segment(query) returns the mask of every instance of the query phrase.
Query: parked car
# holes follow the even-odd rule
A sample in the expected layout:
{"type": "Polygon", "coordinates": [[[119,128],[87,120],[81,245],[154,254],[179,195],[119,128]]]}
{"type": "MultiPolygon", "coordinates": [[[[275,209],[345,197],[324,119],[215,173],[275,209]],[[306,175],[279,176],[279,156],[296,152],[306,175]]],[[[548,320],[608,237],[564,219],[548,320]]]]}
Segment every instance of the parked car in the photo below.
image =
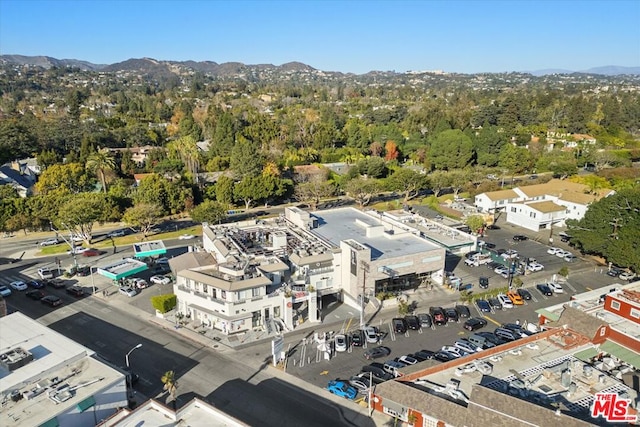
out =
{"type": "Polygon", "coordinates": [[[433,323],[438,326],[445,325],[447,322],[446,316],[443,309],[440,307],[430,307],[429,309],[429,313],[433,320],[433,323]]]}
{"type": "Polygon", "coordinates": [[[464,329],[468,330],[469,331],[474,331],[478,329],[480,329],[487,325],[487,321],[486,320],[481,318],[473,317],[474,318],[469,318],[463,325],[464,329]]]}
{"type": "Polygon", "coordinates": [[[435,353],[435,352],[428,350],[424,350],[424,349],[414,353],[412,356],[413,357],[420,361],[428,360],[432,359],[435,353]]]}
{"type": "Polygon", "coordinates": [[[404,364],[408,366],[411,365],[418,363],[418,361],[417,359],[413,357],[408,355],[405,355],[398,358],[397,361],[404,364]]]}
{"type": "Polygon", "coordinates": [[[457,339],[453,346],[464,352],[468,354],[473,354],[477,352],[478,352],[478,348],[474,345],[470,343],[466,340],[461,339],[457,339]]]}
{"type": "Polygon", "coordinates": [[[523,305],[524,301],[522,297],[518,292],[514,291],[508,291],[506,295],[509,299],[513,305],[523,305]]]}
{"type": "Polygon", "coordinates": [[[556,255],[558,252],[563,251],[565,251],[561,248],[555,247],[551,247],[547,249],[547,253],[552,255],[556,255]]]}
{"type": "Polygon", "coordinates": [[[491,312],[491,307],[487,300],[481,299],[475,301],[478,308],[481,312],[491,312]]]}
{"type": "Polygon", "coordinates": [[[537,284],[536,287],[539,292],[546,296],[552,296],[553,294],[552,290],[551,290],[547,284],[537,284]]]}
{"type": "Polygon", "coordinates": [[[90,275],[91,273],[91,268],[88,266],[79,266],[76,271],[76,274],[81,277],[85,277],[90,275]]]}
{"type": "Polygon", "coordinates": [[[489,278],[487,277],[480,277],[479,280],[479,287],[482,289],[487,289],[489,286],[489,278]]]}
{"type": "Polygon", "coordinates": [[[448,322],[457,322],[459,321],[459,317],[458,313],[455,308],[446,308],[445,311],[445,315],[447,319],[448,322]]]}
{"type": "Polygon", "coordinates": [[[432,358],[441,362],[447,362],[453,360],[454,360],[460,356],[444,351],[440,351],[436,352],[432,358]]]}
{"type": "Polygon", "coordinates": [[[336,334],[334,338],[334,343],[336,352],[343,352],[347,351],[348,345],[348,339],[346,335],[344,334],[336,334]]]}
{"type": "Polygon", "coordinates": [[[508,274],[509,270],[506,266],[502,265],[501,265],[494,269],[494,273],[502,275],[503,273],[508,274]]]}
{"type": "Polygon", "coordinates": [[[149,287],[147,281],[141,278],[134,278],[132,281],[132,285],[137,289],[144,289],[149,287]]]}
{"type": "Polygon", "coordinates": [[[333,380],[328,382],[327,390],[333,394],[342,397],[352,400],[357,396],[358,392],[355,388],[344,381],[333,380]]]}
{"type": "Polygon", "coordinates": [[[353,346],[356,347],[362,347],[364,344],[365,340],[364,333],[363,331],[358,329],[358,330],[353,331],[351,335],[351,341],[353,346]]]}
{"type": "Polygon", "coordinates": [[[532,295],[531,294],[528,290],[523,288],[519,288],[517,291],[518,294],[523,300],[528,301],[532,299],[532,295]]]}
{"type": "Polygon", "coordinates": [[[564,293],[564,290],[561,285],[556,283],[550,282],[551,283],[547,283],[547,285],[551,290],[554,293],[564,293]]]}
{"type": "Polygon", "coordinates": [[[463,319],[469,318],[471,314],[469,308],[465,305],[457,305],[454,307],[460,319],[465,318],[463,319]]]}
{"type": "Polygon", "coordinates": [[[513,308],[514,306],[511,300],[507,295],[503,294],[498,294],[496,298],[498,299],[502,308],[513,308]]]}
{"type": "Polygon", "coordinates": [[[509,329],[503,328],[496,328],[494,331],[494,335],[498,336],[497,337],[506,341],[514,341],[522,337],[520,335],[515,333],[509,329]]]}
{"type": "Polygon", "coordinates": [[[364,357],[367,359],[375,359],[388,356],[391,352],[391,351],[388,347],[378,346],[379,347],[374,347],[369,349],[364,352],[364,357]]]}
{"type": "Polygon", "coordinates": [[[502,309],[502,305],[499,299],[497,298],[488,298],[488,302],[491,307],[495,310],[500,310],[502,309]]]}
{"type": "MultiPolygon", "coordinates": [[[[481,253],[478,251],[471,251],[465,254],[465,258],[469,260],[470,259],[472,259],[475,255],[481,253]]],[[[480,243],[477,244],[480,245],[480,243]]]]}
{"type": "Polygon", "coordinates": [[[421,326],[420,327],[420,322],[417,316],[411,315],[406,315],[404,319],[408,329],[415,330],[419,330],[421,326]]]}
{"type": "Polygon", "coordinates": [[[393,331],[399,334],[403,334],[407,332],[407,324],[403,318],[393,318],[392,321],[393,331]]]}
{"type": "Polygon", "coordinates": [[[487,268],[491,270],[494,270],[499,267],[503,267],[503,264],[502,264],[498,262],[493,261],[487,264],[486,263],[487,268]]]}
{"type": "Polygon", "coordinates": [[[128,297],[134,297],[138,293],[136,289],[132,287],[126,286],[124,287],[120,287],[119,292],[120,293],[127,296],[128,297]]]}
{"type": "Polygon", "coordinates": [[[618,277],[622,280],[629,281],[635,278],[635,274],[631,272],[625,271],[624,271],[620,273],[618,277]]]}
{"type": "Polygon", "coordinates": [[[82,254],[84,257],[88,257],[99,256],[102,252],[99,250],[94,248],[90,248],[82,252],[82,254]]]}
{"type": "Polygon", "coordinates": [[[495,224],[491,224],[486,227],[489,230],[498,230],[501,228],[497,225],[495,224]]]}
{"type": "Polygon", "coordinates": [[[487,249],[493,249],[497,246],[493,243],[489,242],[484,242],[484,244],[483,246],[487,249]]]}
{"type": "Polygon", "coordinates": [[[41,300],[44,296],[45,298],[45,294],[43,291],[36,289],[35,290],[31,290],[26,292],[25,295],[27,297],[34,300],[41,300]]]}
{"type": "Polygon", "coordinates": [[[58,297],[54,295],[47,295],[40,299],[41,303],[54,307],[58,306],[62,304],[62,300],[58,297]]]}
{"type": "Polygon", "coordinates": [[[574,262],[577,258],[576,256],[570,253],[567,253],[563,258],[564,261],[567,262],[574,262]]]}
{"type": "Polygon", "coordinates": [[[17,291],[24,291],[28,289],[28,288],[27,284],[22,281],[18,280],[19,281],[14,281],[9,284],[9,287],[17,291]]]}
{"type": "Polygon", "coordinates": [[[567,251],[561,249],[561,250],[556,252],[555,255],[560,258],[563,258],[567,256],[568,255],[572,255],[571,252],[567,251]]]}
{"type": "Polygon", "coordinates": [[[55,289],[61,289],[65,287],[65,282],[59,279],[49,279],[51,280],[47,280],[46,283],[47,285],[52,287],[55,289]]]}
{"type": "Polygon", "coordinates": [[[150,278],[150,282],[154,284],[163,285],[172,283],[170,278],[165,276],[155,275],[150,278]]]}
{"type": "Polygon", "coordinates": [[[527,269],[532,272],[536,272],[541,271],[545,268],[544,267],[542,264],[536,262],[532,262],[527,265],[527,269]]]}
{"type": "Polygon", "coordinates": [[[513,240],[519,242],[519,241],[523,241],[528,240],[528,237],[523,235],[514,235],[513,238],[513,240]]]}
{"type": "Polygon", "coordinates": [[[373,384],[370,381],[369,375],[363,373],[359,375],[353,377],[348,381],[351,386],[357,389],[360,394],[366,394],[373,384]]]}
{"type": "Polygon", "coordinates": [[[50,238],[40,242],[40,246],[44,247],[47,246],[51,246],[59,244],[61,242],[56,238],[50,238]]]}
{"type": "Polygon", "coordinates": [[[417,313],[418,320],[419,318],[420,326],[423,328],[430,328],[432,325],[432,320],[430,315],[425,313],[419,313],[418,315],[417,313]]]}
{"type": "Polygon", "coordinates": [[[442,351],[455,355],[457,358],[465,356],[471,353],[469,353],[457,347],[453,346],[443,346],[440,351],[442,351]]]}
{"type": "Polygon", "coordinates": [[[73,285],[75,286],[73,286],[66,288],[66,292],[76,297],[80,297],[84,296],[84,290],[82,287],[73,285]]]}
{"type": "Polygon", "coordinates": [[[607,275],[611,277],[618,277],[621,273],[622,271],[615,268],[612,268],[606,272],[607,275]]]}
{"type": "Polygon", "coordinates": [[[54,278],[54,274],[53,271],[48,268],[41,268],[39,269],[38,270],[38,274],[41,279],[52,279],[54,278]]]}
{"type": "Polygon", "coordinates": [[[364,332],[366,339],[367,343],[378,343],[379,341],[379,332],[377,328],[372,326],[371,326],[364,328],[364,332]]]}
{"type": "Polygon", "coordinates": [[[518,256],[518,252],[516,250],[510,249],[499,255],[506,260],[512,259],[517,257],[518,256]]]}

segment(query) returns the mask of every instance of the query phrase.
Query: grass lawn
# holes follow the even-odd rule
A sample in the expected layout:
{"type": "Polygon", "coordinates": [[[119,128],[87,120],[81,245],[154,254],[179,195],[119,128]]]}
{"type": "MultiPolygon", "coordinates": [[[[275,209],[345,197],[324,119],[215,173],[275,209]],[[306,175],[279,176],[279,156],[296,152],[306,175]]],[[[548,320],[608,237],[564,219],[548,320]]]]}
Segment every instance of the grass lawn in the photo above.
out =
{"type": "MultiPolygon", "coordinates": [[[[191,240],[195,240],[202,235],[202,225],[197,225],[189,228],[174,231],[154,234],[147,237],[147,241],[171,239],[175,239],[184,234],[191,234],[197,237],[191,240]]],[[[130,245],[141,242],[143,238],[142,233],[137,233],[135,234],[114,238],[115,245],[119,247],[130,245]]],[[[39,252],[40,255],[53,255],[67,253],[70,247],[66,244],[59,244],[59,245],[44,247],[39,252]]],[[[101,240],[94,240],[90,247],[98,249],[107,249],[112,247],[111,239],[107,238],[101,238],[101,240]]]]}

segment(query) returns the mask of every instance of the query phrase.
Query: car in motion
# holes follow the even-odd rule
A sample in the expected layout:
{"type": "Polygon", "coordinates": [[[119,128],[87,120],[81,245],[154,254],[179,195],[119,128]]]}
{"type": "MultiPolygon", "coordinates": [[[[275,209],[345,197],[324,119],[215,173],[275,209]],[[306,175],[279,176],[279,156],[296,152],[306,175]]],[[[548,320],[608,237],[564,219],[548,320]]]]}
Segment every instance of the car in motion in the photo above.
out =
{"type": "Polygon", "coordinates": [[[528,240],[528,237],[523,235],[514,235],[513,238],[513,240],[517,242],[522,241],[528,240]]]}
{"type": "Polygon", "coordinates": [[[193,239],[196,237],[192,234],[183,234],[178,237],[179,240],[188,240],[193,239]]]}
{"type": "Polygon", "coordinates": [[[89,248],[82,252],[82,255],[85,257],[89,257],[98,256],[103,252],[99,250],[94,248],[89,248]]]}
{"type": "Polygon", "coordinates": [[[388,356],[391,352],[391,350],[387,347],[381,346],[377,346],[379,347],[374,347],[369,349],[364,352],[364,357],[369,360],[388,356]]]}
{"type": "Polygon", "coordinates": [[[42,304],[48,305],[51,307],[55,307],[60,305],[62,304],[62,300],[57,296],[53,295],[47,295],[40,299],[40,300],[42,304]]]}
{"type": "Polygon", "coordinates": [[[137,291],[135,288],[129,286],[119,287],[119,293],[131,298],[132,297],[136,296],[138,292],[137,291]]]}
{"type": "Polygon", "coordinates": [[[27,282],[28,286],[29,286],[35,289],[41,289],[45,287],[45,285],[44,281],[34,279],[27,282]]]}
{"type": "Polygon", "coordinates": [[[470,318],[466,321],[465,322],[463,326],[466,330],[470,331],[474,331],[482,328],[487,325],[487,321],[484,319],[476,317],[472,317],[474,318],[470,318]]]}
{"type": "Polygon", "coordinates": [[[68,287],[66,290],[67,293],[76,297],[80,297],[84,296],[84,290],[82,287],[74,285],[75,286],[68,287]]]}
{"type": "Polygon", "coordinates": [[[165,276],[155,275],[150,278],[150,282],[154,284],[163,285],[172,283],[170,278],[165,276]]]}
{"type": "Polygon", "coordinates": [[[328,382],[327,389],[328,391],[338,396],[346,398],[351,400],[355,398],[358,394],[357,389],[350,385],[345,381],[333,380],[328,382]]]}
{"type": "Polygon", "coordinates": [[[27,297],[34,300],[41,300],[44,296],[45,298],[45,293],[42,291],[38,289],[34,289],[26,292],[25,295],[27,297]]]}
{"type": "Polygon", "coordinates": [[[115,230],[113,231],[112,231],[107,234],[107,237],[120,237],[125,236],[125,230],[115,230]]]}
{"type": "Polygon", "coordinates": [[[47,246],[51,246],[59,244],[61,242],[56,238],[50,238],[40,242],[40,246],[44,247],[47,246]]]}

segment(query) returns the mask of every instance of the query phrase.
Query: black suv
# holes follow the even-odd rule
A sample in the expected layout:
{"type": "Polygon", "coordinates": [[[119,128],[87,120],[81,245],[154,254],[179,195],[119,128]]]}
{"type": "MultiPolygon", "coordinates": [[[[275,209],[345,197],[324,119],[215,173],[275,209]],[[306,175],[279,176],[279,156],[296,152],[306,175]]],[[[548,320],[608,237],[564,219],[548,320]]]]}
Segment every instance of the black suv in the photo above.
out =
{"type": "Polygon", "coordinates": [[[479,280],[479,285],[481,289],[487,289],[489,286],[489,278],[487,277],[480,277],[479,280]]]}
{"type": "Polygon", "coordinates": [[[416,330],[420,329],[420,322],[417,316],[411,315],[407,315],[404,319],[409,329],[416,330]]]}
{"type": "Polygon", "coordinates": [[[402,318],[393,318],[392,321],[394,332],[403,334],[407,332],[407,325],[406,321],[402,318]]]}
{"type": "Polygon", "coordinates": [[[523,235],[514,235],[513,238],[514,241],[523,241],[528,240],[528,237],[523,235]]]}
{"type": "Polygon", "coordinates": [[[470,316],[470,311],[468,307],[464,305],[457,305],[456,304],[455,309],[457,313],[460,318],[469,318],[470,316]]]}
{"type": "Polygon", "coordinates": [[[351,338],[352,345],[355,347],[362,347],[364,342],[364,334],[362,330],[357,330],[352,333],[351,338]]]}
{"type": "Polygon", "coordinates": [[[430,307],[429,312],[432,318],[435,325],[443,325],[447,324],[447,319],[445,315],[444,310],[440,307],[430,307]]]}
{"type": "Polygon", "coordinates": [[[454,308],[449,308],[445,309],[445,314],[448,321],[449,322],[458,322],[459,320],[459,316],[457,310],[454,308]]]}

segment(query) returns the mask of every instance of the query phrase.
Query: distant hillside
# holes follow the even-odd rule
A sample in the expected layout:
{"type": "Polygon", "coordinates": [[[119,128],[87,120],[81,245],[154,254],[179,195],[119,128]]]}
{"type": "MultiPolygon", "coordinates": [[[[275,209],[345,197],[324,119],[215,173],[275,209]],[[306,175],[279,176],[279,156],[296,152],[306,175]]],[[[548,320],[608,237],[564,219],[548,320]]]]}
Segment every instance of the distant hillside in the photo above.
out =
{"type": "MultiPolygon", "coordinates": [[[[179,74],[181,70],[195,70],[212,76],[227,77],[252,72],[273,71],[288,72],[313,72],[318,70],[306,64],[299,62],[290,62],[277,66],[270,64],[249,65],[239,62],[231,62],[219,64],[212,61],[182,61],[160,60],[149,58],[132,58],[122,62],[111,64],[93,64],[86,61],[71,59],[58,59],[46,56],[0,55],[0,63],[4,63],[35,66],[47,69],[53,67],[77,67],[84,70],[118,72],[119,71],[136,71],[148,74],[167,76],[179,74]]],[[[580,71],[561,69],[546,69],[527,72],[535,76],[540,76],[556,74],[570,74],[575,73],[596,74],[612,76],[619,75],[640,75],[640,67],[604,66],[580,71]]],[[[372,70],[362,76],[377,77],[396,73],[394,72],[384,72],[372,70]]],[[[499,73],[479,73],[483,74],[501,74],[499,73]]],[[[332,72],[340,76],[341,72],[332,72]]]]}

